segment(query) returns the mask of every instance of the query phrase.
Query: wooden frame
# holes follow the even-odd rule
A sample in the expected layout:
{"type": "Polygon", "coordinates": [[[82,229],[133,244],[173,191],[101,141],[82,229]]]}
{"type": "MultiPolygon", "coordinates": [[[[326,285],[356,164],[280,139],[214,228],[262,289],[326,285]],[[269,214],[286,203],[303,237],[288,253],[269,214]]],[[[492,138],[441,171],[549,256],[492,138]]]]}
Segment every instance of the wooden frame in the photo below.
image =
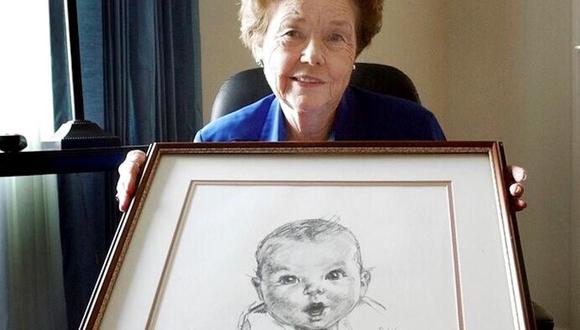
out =
{"type": "MultiPolygon", "coordinates": [[[[257,245],[282,225],[299,220],[317,218],[339,224],[354,233],[364,269],[372,273],[372,283],[360,280],[364,298],[370,297],[385,309],[381,325],[386,329],[440,328],[475,329],[481,328],[514,329],[535,329],[516,224],[505,182],[506,168],[501,144],[494,142],[394,142],[256,143],[171,144],[161,143],[152,145],[136,197],[120,224],[82,323],[81,328],[234,328],[253,314],[282,324],[285,319],[266,307],[259,315],[245,309],[253,302],[262,302],[256,272],[262,259],[254,259],[257,245]]],[[[331,312],[326,305],[311,318],[323,323],[320,313],[331,312]]],[[[352,318],[357,306],[337,319],[352,318]]]]}

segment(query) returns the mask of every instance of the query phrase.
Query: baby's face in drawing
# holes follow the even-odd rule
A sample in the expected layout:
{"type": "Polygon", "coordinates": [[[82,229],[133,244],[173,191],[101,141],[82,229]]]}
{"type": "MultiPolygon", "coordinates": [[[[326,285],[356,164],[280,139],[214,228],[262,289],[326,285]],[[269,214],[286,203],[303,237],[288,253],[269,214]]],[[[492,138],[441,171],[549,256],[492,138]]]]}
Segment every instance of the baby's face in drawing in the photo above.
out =
{"type": "Polygon", "coordinates": [[[262,269],[262,279],[256,281],[255,285],[261,298],[264,302],[270,315],[280,323],[293,326],[298,329],[327,329],[349,314],[365,293],[370,279],[367,272],[362,273],[359,264],[355,261],[356,247],[344,234],[329,238],[322,238],[322,241],[308,242],[299,242],[294,240],[282,239],[278,241],[278,247],[265,262],[262,269]]]}

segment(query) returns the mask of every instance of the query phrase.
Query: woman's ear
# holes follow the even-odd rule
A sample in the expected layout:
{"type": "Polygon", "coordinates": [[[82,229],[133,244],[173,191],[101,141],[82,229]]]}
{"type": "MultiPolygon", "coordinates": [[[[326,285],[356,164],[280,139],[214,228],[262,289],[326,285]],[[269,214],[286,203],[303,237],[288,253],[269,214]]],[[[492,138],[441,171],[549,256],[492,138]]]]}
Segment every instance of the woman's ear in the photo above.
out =
{"type": "Polygon", "coordinates": [[[257,45],[252,46],[252,54],[254,58],[257,65],[259,66],[263,66],[262,48],[261,46],[256,44],[257,45]],[[262,65],[258,64],[261,63],[262,63],[262,65]]]}
{"type": "Polygon", "coordinates": [[[251,45],[251,51],[256,63],[263,63],[263,43],[264,37],[262,36],[256,36],[251,45]]]}
{"type": "Polygon", "coordinates": [[[261,288],[261,279],[257,277],[252,277],[251,282],[255,289],[260,300],[263,301],[263,296],[261,288]]]}

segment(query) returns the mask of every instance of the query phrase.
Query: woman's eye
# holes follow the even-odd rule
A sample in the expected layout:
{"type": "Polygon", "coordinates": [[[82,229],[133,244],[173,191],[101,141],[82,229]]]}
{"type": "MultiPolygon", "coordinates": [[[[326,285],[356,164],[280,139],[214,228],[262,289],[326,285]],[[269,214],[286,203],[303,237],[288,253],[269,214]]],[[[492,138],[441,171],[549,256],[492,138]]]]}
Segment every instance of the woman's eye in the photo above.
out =
{"type": "Polygon", "coordinates": [[[281,276],[278,281],[279,283],[284,285],[295,284],[299,282],[298,278],[296,276],[292,275],[283,275],[285,276],[281,276]]]}
{"type": "Polygon", "coordinates": [[[342,36],[343,35],[337,33],[334,33],[329,36],[329,41],[334,42],[343,42],[347,40],[342,36]]]}
{"type": "Polygon", "coordinates": [[[330,280],[339,280],[346,276],[345,272],[339,269],[335,270],[333,270],[326,275],[325,278],[325,279],[330,280]]]}
{"type": "Polygon", "coordinates": [[[288,30],[282,35],[285,37],[291,38],[295,38],[299,37],[299,32],[296,30],[288,30]]]}

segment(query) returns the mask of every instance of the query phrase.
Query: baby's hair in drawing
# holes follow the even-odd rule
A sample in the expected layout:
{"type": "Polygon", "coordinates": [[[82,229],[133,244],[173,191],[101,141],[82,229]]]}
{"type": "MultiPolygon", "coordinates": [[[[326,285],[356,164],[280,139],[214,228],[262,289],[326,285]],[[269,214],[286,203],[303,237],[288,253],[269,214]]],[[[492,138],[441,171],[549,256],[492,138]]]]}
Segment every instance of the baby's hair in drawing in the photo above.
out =
{"type": "Polygon", "coordinates": [[[278,239],[288,239],[300,242],[313,242],[328,237],[332,237],[339,234],[345,235],[352,243],[356,247],[355,261],[359,266],[360,271],[364,272],[359,242],[353,233],[346,227],[338,223],[339,217],[333,217],[332,220],[320,219],[320,218],[301,220],[287,223],[275,229],[264,238],[258,245],[255,255],[257,264],[256,277],[261,278],[264,261],[274,252],[279,248],[278,239]]]}

